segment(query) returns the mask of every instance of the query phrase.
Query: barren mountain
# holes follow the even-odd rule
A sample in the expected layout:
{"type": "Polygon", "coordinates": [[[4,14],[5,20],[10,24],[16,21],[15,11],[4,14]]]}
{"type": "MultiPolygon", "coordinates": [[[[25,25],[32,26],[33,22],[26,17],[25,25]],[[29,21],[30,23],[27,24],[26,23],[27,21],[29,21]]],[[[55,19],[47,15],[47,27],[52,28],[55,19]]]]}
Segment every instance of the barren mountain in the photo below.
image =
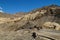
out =
{"type": "Polygon", "coordinates": [[[0,33],[1,31],[0,36],[0,40],[60,40],[60,6],[54,5],[49,5],[51,6],[47,6],[40,8],[39,8],[30,12],[23,14],[25,13],[19,13],[12,15],[10,14],[0,13],[0,33]]]}

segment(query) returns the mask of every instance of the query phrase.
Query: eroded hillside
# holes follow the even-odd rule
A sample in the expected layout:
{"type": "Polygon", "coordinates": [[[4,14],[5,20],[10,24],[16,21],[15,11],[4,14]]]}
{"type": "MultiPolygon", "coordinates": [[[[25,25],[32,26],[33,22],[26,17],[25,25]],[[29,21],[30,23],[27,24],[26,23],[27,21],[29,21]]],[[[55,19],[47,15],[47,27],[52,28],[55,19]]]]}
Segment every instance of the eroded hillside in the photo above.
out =
{"type": "Polygon", "coordinates": [[[1,32],[1,36],[4,36],[4,37],[1,38],[0,36],[1,40],[5,40],[6,38],[7,40],[34,40],[35,39],[35,40],[60,40],[60,6],[56,6],[56,5],[45,6],[47,7],[40,8],[27,13],[27,14],[25,13],[25,14],[14,14],[14,15],[10,15],[10,14],[7,15],[6,14],[3,14],[1,13],[2,16],[0,17],[0,32],[1,32]],[[4,38],[4,39],[1,39],[4,38]],[[7,36],[5,37],[5,36],[7,36]]]}

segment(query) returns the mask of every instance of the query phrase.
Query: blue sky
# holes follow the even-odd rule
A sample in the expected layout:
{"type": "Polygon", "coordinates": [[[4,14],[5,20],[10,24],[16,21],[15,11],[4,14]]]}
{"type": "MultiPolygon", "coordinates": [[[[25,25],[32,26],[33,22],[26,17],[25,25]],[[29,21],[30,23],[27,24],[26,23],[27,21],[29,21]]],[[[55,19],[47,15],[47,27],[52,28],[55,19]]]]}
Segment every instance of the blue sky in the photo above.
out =
{"type": "Polygon", "coordinates": [[[0,7],[2,7],[3,11],[9,13],[10,13],[23,12],[28,12],[34,9],[38,8],[49,5],[54,4],[60,5],[60,0],[0,0],[0,7]]]}

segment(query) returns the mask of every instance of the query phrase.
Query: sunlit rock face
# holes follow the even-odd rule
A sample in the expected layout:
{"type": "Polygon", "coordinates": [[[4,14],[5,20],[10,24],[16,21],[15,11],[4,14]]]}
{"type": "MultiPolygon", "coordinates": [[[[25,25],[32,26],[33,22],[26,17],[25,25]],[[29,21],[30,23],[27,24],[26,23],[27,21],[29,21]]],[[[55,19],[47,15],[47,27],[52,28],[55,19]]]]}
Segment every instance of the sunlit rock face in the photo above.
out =
{"type": "Polygon", "coordinates": [[[51,29],[60,30],[60,24],[53,22],[45,22],[43,25],[44,28],[51,29]]]}

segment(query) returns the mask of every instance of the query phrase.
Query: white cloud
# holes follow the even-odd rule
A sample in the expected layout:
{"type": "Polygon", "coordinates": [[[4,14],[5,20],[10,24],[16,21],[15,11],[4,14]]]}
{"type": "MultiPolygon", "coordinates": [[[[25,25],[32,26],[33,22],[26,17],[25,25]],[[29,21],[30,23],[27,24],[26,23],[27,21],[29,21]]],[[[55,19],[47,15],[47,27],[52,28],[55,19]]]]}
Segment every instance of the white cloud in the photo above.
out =
{"type": "Polygon", "coordinates": [[[1,11],[2,9],[2,7],[0,6],[1,11]]]}
{"type": "Polygon", "coordinates": [[[4,12],[2,10],[2,7],[0,7],[0,12],[4,12]]]}
{"type": "Polygon", "coordinates": [[[3,12],[1,9],[0,12],[3,12]]]}

